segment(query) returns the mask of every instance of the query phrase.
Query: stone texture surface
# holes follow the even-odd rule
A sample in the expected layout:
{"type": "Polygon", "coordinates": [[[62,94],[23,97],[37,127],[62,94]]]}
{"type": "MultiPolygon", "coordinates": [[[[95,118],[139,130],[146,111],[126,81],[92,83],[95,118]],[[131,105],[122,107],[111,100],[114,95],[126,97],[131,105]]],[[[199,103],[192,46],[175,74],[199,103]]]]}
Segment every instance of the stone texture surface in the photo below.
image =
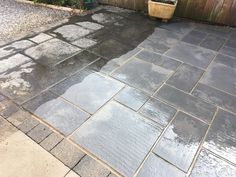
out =
{"type": "Polygon", "coordinates": [[[151,154],[148,158],[138,174],[137,177],[165,177],[169,176],[180,177],[185,177],[185,173],[184,173],[172,165],[158,157],[154,154],[151,154]]]}
{"type": "Polygon", "coordinates": [[[38,143],[39,143],[45,139],[46,137],[52,133],[52,130],[50,129],[46,126],[42,124],[40,124],[38,125],[28,132],[27,135],[32,138],[32,139],[38,143]]]}
{"type": "Polygon", "coordinates": [[[206,150],[203,150],[198,158],[197,162],[190,176],[191,177],[198,177],[202,176],[207,177],[217,177],[221,176],[228,177],[236,176],[236,167],[230,164],[215,156],[206,150]]]}
{"type": "Polygon", "coordinates": [[[115,102],[112,102],[107,105],[93,117],[84,124],[81,127],[73,136],[72,138],[74,141],[94,154],[102,160],[107,163],[113,168],[118,171],[125,176],[133,176],[138,167],[141,163],[147,154],[157,138],[160,134],[160,129],[154,125],[146,123],[138,114],[127,108],[115,102]],[[124,167],[123,164],[127,164],[124,167]]]}
{"type": "Polygon", "coordinates": [[[48,151],[50,151],[52,149],[63,139],[62,136],[54,132],[52,133],[40,143],[41,146],[48,151]]]}
{"type": "Polygon", "coordinates": [[[181,112],[179,112],[172,123],[171,124],[155,148],[154,152],[158,155],[171,163],[175,165],[184,171],[187,172],[193,160],[196,153],[205,134],[208,127],[207,125],[200,121],[188,115],[181,112]]]}
{"type": "Polygon", "coordinates": [[[72,169],[80,176],[83,177],[107,177],[109,175],[110,171],[100,164],[98,162],[87,155],[72,169]]]}
{"type": "Polygon", "coordinates": [[[211,151],[224,158],[236,164],[236,158],[234,154],[236,153],[236,117],[235,115],[222,110],[219,110],[215,118],[204,143],[204,147],[205,147],[211,151]]]}
{"type": "Polygon", "coordinates": [[[41,33],[29,39],[32,41],[36,43],[41,43],[50,39],[53,38],[53,37],[44,33],[41,33]]]}
{"type": "Polygon", "coordinates": [[[67,166],[70,168],[73,168],[81,159],[85,154],[67,140],[63,139],[65,140],[62,141],[50,151],[53,155],[61,161],[67,166]]]}

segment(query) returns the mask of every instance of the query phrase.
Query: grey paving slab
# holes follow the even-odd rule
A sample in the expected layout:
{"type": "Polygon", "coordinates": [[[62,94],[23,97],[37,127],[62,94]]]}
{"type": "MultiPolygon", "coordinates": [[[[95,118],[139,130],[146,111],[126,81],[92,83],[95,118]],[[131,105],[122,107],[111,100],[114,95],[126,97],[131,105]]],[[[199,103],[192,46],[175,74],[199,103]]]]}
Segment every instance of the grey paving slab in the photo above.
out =
{"type": "Polygon", "coordinates": [[[100,58],[100,57],[85,50],[81,52],[56,65],[55,68],[56,69],[60,72],[68,76],[72,75],[84,68],[90,64],[94,62],[100,58]]]}
{"type": "Polygon", "coordinates": [[[50,151],[53,155],[61,161],[67,166],[71,168],[73,168],[85,155],[85,153],[84,153],[80,150],[74,145],[70,142],[67,140],[65,139],[62,141],[50,151]]]}
{"type": "Polygon", "coordinates": [[[200,46],[202,46],[202,47],[217,51],[221,48],[226,41],[226,40],[227,39],[216,36],[212,35],[208,35],[201,43],[200,46]]]}
{"type": "Polygon", "coordinates": [[[52,133],[52,130],[50,129],[46,126],[42,124],[38,124],[37,126],[30,130],[30,131],[26,134],[30,137],[35,141],[38,143],[42,142],[44,139],[52,133]]]}
{"type": "Polygon", "coordinates": [[[90,49],[89,50],[98,55],[108,59],[113,59],[119,57],[133,49],[129,46],[121,43],[116,40],[112,39],[110,39],[96,45],[90,49]]]}
{"type": "Polygon", "coordinates": [[[228,177],[236,176],[236,167],[220,159],[212,154],[206,150],[202,150],[202,151],[199,156],[195,166],[194,167],[190,175],[190,177],[203,177],[201,176],[208,177],[217,177],[221,176],[228,177]]]}
{"type": "Polygon", "coordinates": [[[13,114],[9,117],[6,119],[13,124],[13,125],[17,127],[23,123],[25,121],[31,117],[31,114],[26,111],[20,110],[17,111],[17,112],[13,114]]]}
{"type": "Polygon", "coordinates": [[[225,46],[233,48],[236,48],[236,37],[235,39],[231,39],[231,37],[225,44],[225,46]]]}
{"type": "Polygon", "coordinates": [[[182,64],[175,73],[168,79],[166,83],[175,87],[181,90],[188,92],[190,92],[192,89],[200,79],[204,72],[204,71],[195,67],[186,64],[182,64]]]}
{"type": "Polygon", "coordinates": [[[220,109],[217,114],[210,129],[206,139],[204,143],[204,147],[205,147],[211,151],[235,164],[236,164],[236,155],[235,157],[236,151],[236,115],[227,112],[220,109]]]}
{"type": "Polygon", "coordinates": [[[65,75],[55,70],[50,70],[34,62],[29,62],[25,64],[24,64],[19,67],[13,69],[0,74],[0,89],[2,93],[15,101],[19,104],[21,104],[37,94],[48,87],[66,77],[65,76],[65,75]]]}
{"type": "Polygon", "coordinates": [[[176,69],[181,63],[181,62],[174,60],[168,57],[164,56],[163,55],[152,52],[145,50],[143,50],[135,56],[137,58],[156,65],[160,66],[169,70],[176,70],[176,69]]]}
{"type": "Polygon", "coordinates": [[[216,107],[203,101],[203,100],[185,93],[170,86],[166,85],[164,85],[158,92],[155,96],[155,97],[159,98],[180,109],[192,115],[197,117],[202,120],[208,123],[210,123],[213,117],[216,110],[216,107]]]}
{"type": "Polygon", "coordinates": [[[150,51],[162,54],[166,52],[169,48],[170,47],[166,46],[165,42],[158,40],[159,41],[155,41],[147,39],[143,41],[139,46],[140,47],[150,51]]]}
{"type": "Polygon", "coordinates": [[[79,38],[83,37],[91,33],[93,31],[76,25],[70,24],[69,25],[65,25],[58,28],[52,32],[56,34],[68,41],[74,41],[79,38]]]}
{"type": "Polygon", "coordinates": [[[100,24],[87,21],[83,21],[85,22],[81,22],[75,23],[78,25],[84,28],[85,28],[92,30],[98,30],[103,28],[104,26],[100,24]]]}
{"type": "Polygon", "coordinates": [[[154,154],[155,153],[166,160],[175,165],[184,171],[187,172],[193,160],[196,153],[205,134],[208,127],[207,125],[200,121],[188,115],[181,112],[179,112],[160,140],[156,146],[154,150],[154,154]]]}
{"type": "Polygon", "coordinates": [[[34,45],[34,43],[30,41],[26,40],[20,40],[22,41],[17,41],[5,46],[1,48],[0,49],[0,58],[5,57],[6,57],[13,54],[23,50],[30,47],[34,45]]]}
{"type": "Polygon", "coordinates": [[[97,44],[97,41],[92,39],[87,38],[83,37],[85,38],[81,38],[71,43],[74,45],[78,46],[78,47],[86,49],[93,46],[97,44]]]}
{"type": "Polygon", "coordinates": [[[60,95],[67,100],[76,105],[77,105],[83,109],[90,113],[94,113],[103,105],[113,97],[124,85],[121,83],[112,79],[94,73],[82,71],[78,73],[72,77],[65,80],[54,87],[52,89],[53,92],[60,95]]]}
{"type": "Polygon", "coordinates": [[[222,54],[223,54],[231,56],[236,58],[236,52],[235,48],[224,46],[218,51],[222,54]]]}
{"type": "Polygon", "coordinates": [[[77,143],[95,155],[100,159],[120,173],[122,175],[129,177],[133,176],[135,172],[149,151],[160,134],[160,129],[153,124],[147,123],[140,115],[129,109],[115,102],[110,102],[84,124],[81,127],[73,136],[72,139],[77,143]]]}
{"type": "Polygon", "coordinates": [[[14,114],[15,113],[20,110],[18,106],[13,102],[10,100],[5,100],[1,102],[0,103],[0,115],[5,118],[7,118],[14,114]]]}
{"type": "Polygon", "coordinates": [[[192,94],[197,97],[201,98],[207,101],[217,105],[232,112],[235,112],[236,114],[236,97],[232,95],[228,94],[217,89],[211,87],[204,84],[199,83],[193,91],[193,93],[192,94]]]}
{"type": "Polygon", "coordinates": [[[62,136],[54,132],[52,133],[47,137],[40,143],[41,146],[48,151],[49,151],[55,147],[61,140],[62,142],[63,137],[62,139],[62,136]]]}
{"type": "Polygon", "coordinates": [[[88,119],[89,115],[74,106],[64,101],[53,94],[49,92],[45,92],[24,104],[23,107],[49,124],[58,130],[66,136],[70,134],[74,131],[83,123],[88,119]]]}
{"type": "Polygon", "coordinates": [[[62,61],[72,56],[80,51],[81,51],[81,49],[71,45],[70,44],[58,39],[52,39],[38,45],[34,47],[28,48],[30,49],[25,50],[25,54],[36,60],[38,62],[46,66],[53,66],[62,61]]]}
{"type": "Polygon", "coordinates": [[[175,109],[164,103],[160,101],[153,98],[152,98],[140,109],[139,113],[140,113],[146,117],[149,118],[154,121],[161,125],[162,128],[164,128],[171,120],[176,112],[176,109],[175,109]]]}
{"type": "Polygon", "coordinates": [[[200,31],[192,30],[194,31],[192,31],[183,37],[182,41],[186,42],[191,44],[198,45],[202,42],[207,35],[208,34],[200,31]]]}
{"type": "Polygon", "coordinates": [[[229,93],[233,95],[236,95],[236,91],[235,87],[236,81],[236,62],[235,58],[219,54],[215,59],[204,76],[201,80],[201,83],[203,83],[207,85],[215,87],[221,90],[229,93]]]}
{"type": "Polygon", "coordinates": [[[162,84],[169,76],[173,72],[159,66],[155,65],[152,64],[139,59],[134,58],[134,59],[130,61],[117,70],[113,73],[113,77],[114,77],[122,81],[140,89],[150,94],[154,93],[156,89],[158,89],[162,84]]]}
{"type": "Polygon", "coordinates": [[[165,54],[170,57],[175,58],[188,64],[190,64],[197,67],[206,68],[210,63],[215,56],[215,52],[212,51],[207,49],[202,48],[197,46],[185,44],[183,43],[179,43],[179,44],[167,51],[165,54]]]}
{"type": "Polygon", "coordinates": [[[109,175],[110,171],[106,168],[103,166],[98,162],[87,155],[72,169],[76,172],[76,173],[82,177],[107,177],[109,175]]]}
{"type": "Polygon", "coordinates": [[[53,37],[49,35],[44,33],[41,33],[31,38],[28,39],[32,41],[34,41],[32,42],[38,43],[38,44],[46,41],[53,38],[53,37]]]}
{"type": "Polygon", "coordinates": [[[1,59],[0,60],[0,73],[6,72],[7,70],[12,69],[23,64],[28,62],[32,60],[30,58],[25,56],[26,55],[19,54],[15,54],[15,55],[1,59]]]}
{"type": "Polygon", "coordinates": [[[31,117],[27,119],[22,122],[18,127],[22,132],[27,133],[32,129],[38,125],[39,124],[39,120],[38,122],[35,118],[31,117]]]}
{"type": "Polygon", "coordinates": [[[136,111],[149,99],[149,96],[147,95],[143,92],[137,89],[130,87],[126,86],[122,91],[121,90],[117,96],[116,94],[115,100],[116,100],[121,103],[127,106],[136,111]]]}
{"type": "Polygon", "coordinates": [[[178,177],[185,177],[185,173],[181,171],[172,165],[158,157],[154,154],[151,154],[146,161],[142,167],[140,171],[137,176],[138,177],[171,177],[169,176],[178,177]]]}

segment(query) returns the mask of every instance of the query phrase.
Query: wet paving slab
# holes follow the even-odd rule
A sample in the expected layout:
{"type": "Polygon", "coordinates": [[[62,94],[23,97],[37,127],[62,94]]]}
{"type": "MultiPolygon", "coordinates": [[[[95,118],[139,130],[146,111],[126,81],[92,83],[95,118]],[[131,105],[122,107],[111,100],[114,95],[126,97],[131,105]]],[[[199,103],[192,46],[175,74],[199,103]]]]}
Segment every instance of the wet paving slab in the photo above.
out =
{"type": "Polygon", "coordinates": [[[227,27],[204,24],[175,18],[167,24],[147,18],[144,14],[114,7],[102,6],[91,14],[74,16],[66,23],[43,32],[9,44],[0,48],[0,115],[8,121],[19,126],[19,130],[25,133],[46,149],[50,149],[53,154],[77,173],[83,175],[111,177],[118,175],[126,177],[136,176],[140,177],[165,176],[189,176],[193,177],[208,176],[235,176],[235,166],[236,162],[234,156],[236,147],[235,136],[235,86],[236,82],[235,63],[235,29],[227,27]],[[94,157],[90,158],[83,153],[75,153],[80,147],[94,157]],[[71,140],[60,142],[63,136],[71,140]],[[28,112],[24,115],[18,105],[28,112]],[[56,136],[52,129],[60,133],[60,137],[56,136]],[[96,174],[90,173],[93,169],[97,169],[96,174]],[[112,173],[107,168],[112,169],[112,173]]]}

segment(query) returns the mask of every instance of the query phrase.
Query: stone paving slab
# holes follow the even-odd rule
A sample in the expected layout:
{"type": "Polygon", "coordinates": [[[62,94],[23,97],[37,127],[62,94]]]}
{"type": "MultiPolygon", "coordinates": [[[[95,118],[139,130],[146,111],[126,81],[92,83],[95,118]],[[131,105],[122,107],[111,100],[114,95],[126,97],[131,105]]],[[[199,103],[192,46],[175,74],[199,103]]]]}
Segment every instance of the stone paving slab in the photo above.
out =
{"type": "MultiPolygon", "coordinates": [[[[204,24],[175,18],[168,23],[162,23],[158,21],[149,19],[143,14],[118,8],[106,6],[101,6],[91,14],[74,16],[65,23],[33,36],[30,36],[0,48],[0,113],[4,118],[0,117],[0,138],[12,136],[6,129],[8,121],[33,140],[67,166],[68,170],[62,177],[68,177],[106,176],[113,177],[117,175],[126,177],[135,176],[203,176],[219,174],[228,177],[234,175],[236,161],[234,157],[236,145],[235,137],[235,86],[236,82],[235,63],[235,43],[236,35],[234,28],[204,24]]],[[[13,132],[18,130],[13,127],[13,132]]]]}

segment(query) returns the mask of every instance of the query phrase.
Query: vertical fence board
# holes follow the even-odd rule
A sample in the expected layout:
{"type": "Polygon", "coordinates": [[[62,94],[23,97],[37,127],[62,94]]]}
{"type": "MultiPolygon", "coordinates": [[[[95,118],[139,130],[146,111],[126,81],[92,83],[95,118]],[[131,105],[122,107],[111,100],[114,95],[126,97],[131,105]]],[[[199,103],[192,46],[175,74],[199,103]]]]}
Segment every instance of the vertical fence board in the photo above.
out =
{"type": "MultiPolygon", "coordinates": [[[[175,14],[177,16],[190,18],[203,20],[218,23],[234,26],[236,26],[236,0],[178,0],[178,3],[177,8],[175,14]]],[[[149,0],[99,0],[100,3],[113,5],[130,9],[139,10],[147,10],[147,1],[149,0]]]]}

